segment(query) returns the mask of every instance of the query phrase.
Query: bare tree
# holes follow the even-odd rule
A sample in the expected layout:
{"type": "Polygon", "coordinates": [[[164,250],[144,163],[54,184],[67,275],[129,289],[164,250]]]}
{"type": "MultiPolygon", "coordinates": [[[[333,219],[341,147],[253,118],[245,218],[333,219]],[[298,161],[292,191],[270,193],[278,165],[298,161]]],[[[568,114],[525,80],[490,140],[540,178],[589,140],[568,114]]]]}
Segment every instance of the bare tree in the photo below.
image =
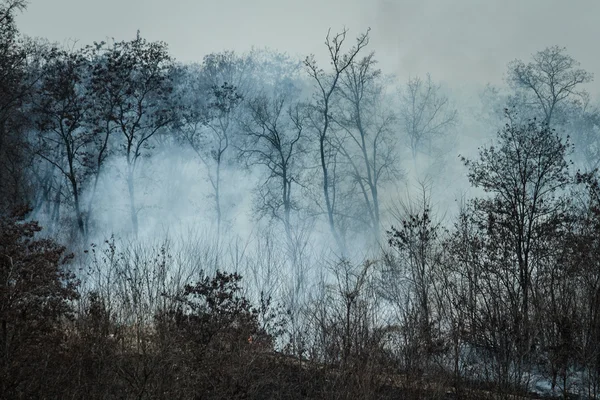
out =
{"type": "Polygon", "coordinates": [[[377,373],[378,364],[381,360],[384,336],[378,316],[379,302],[376,295],[373,276],[376,262],[368,260],[361,264],[354,265],[344,259],[329,266],[333,275],[332,280],[320,282],[318,292],[305,311],[310,339],[308,355],[310,359],[317,361],[326,367],[339,369],[342,380],[347,373],[349,384],[359,381],[363,390],[369,391],[368,386],[374,383],[373,374],[377,373]]]}
{"type": "Polygon", "coordinates": [[[515,60],[508,65],[507,81],[514,89],[522,89],[531,94],[533,104],[541,111],[545,122],[550,125],[559,105],[568,99],[579,101],[587,95],[585,91],[578,88],[581,84],[590,82],[594,79],[592,74],[579,67],[579,63],[566,53],[566,49],[558,46],[551,46],[532,55],[533,61],[527,64],[520,60],[515,60]]]}
{"type": "Polygon", "coordinates": [[[198,75],[202,71],[191,71],[188,75],[184,85],[188,86],[184,90],[185,99],[182,108],[179,130],[183,139],[191,148],[208,171],[208,179],[213,189],[217,227],[217,239],[220,239],[221,225],[223,218],[221,188],[222,190],[222,169],[227,159],[228,152],[230,148],[236,122],[235,113],[242,99],[236,88],[226,82],[219,86],[208,86],[203,77],[198,75]]]}
{"type": "Polygon", "coordinates": [[[364,200],[368,223],[374,238],[379,238],[381,211],[379,192],[382,183],[393,178],[399,178],[401,174],[398,164],[395,133],[392,125],[395,121],[395,116],[386,105],[385,87],[381,77],[381,71],[375,68],[376,63],[373,53],[360,60],[354,60],[341,76],[339,92],[341,99],[339,110],[335,117],[343,132],[336,137],[339,149],[345,157],[350,167],[352,178],[356,183],[364,200]]]}
{"type": "Polygon", "coordinates": [[[301,184],[302,159],[304,152],[303,143],[305,132],[305,112],[299,103],[294,103],[290,93],[282,93],[271,99],[263,95],[248,102],[249,120],[243,124],[245,135],[242,151],[242,155],[249,165],[260,165],[266,168],[267,174],[257,191],[258,197],[257,209],[261,215],[267,215],[282,222],[289,241],[292,242],[292,226],[291,213],[299,208],[292,195],[297,185],[301,184]]]}
{"type": "Polygon", "coordinates": [[[239,115],[244,109],[240,106],[244,99],[245,94],[255,89],[253,73],[255,69],[252,57],[248,55],[239,56],[233,52],[212,53],[205,57],[202,64],[183,68],[182,80],[178,96],[181,102],[181,119],[179,129],[182,138],[192,149],[207,170],[208,179],[212,188],[215,207],[218,241],[221,235],[221,228],[224,218],[222,191],[222,175],[225,164],[232,159],[233,142],[237,140],[240,133],[238,125],[239,115]]]}
{"type": "Polygon", "coordinates": [[[330,169],[335,168],[336,152],[335,147],[331,146],[332,107],[334,100],[334,95],[339,87],[340,78],[346,69],[350,66],[361,51],[369,42],[369,30],[358,37],[354,46],[344,53],[343,48],[348,30],[343,30],[342,32],[331,36],[331,31],[327,34],[325,44],[328,50],[333,71],[326,72],[318,66],[314,56],[307,57],[304,63],[308,73],[315,83],[316,90],[313,107],[314,115],[312,119],[312,123],[317,134],[319,149],[319,159],[322,176],[322,186],[325,203],[328,225],[339,249],[345,253],[345,245],[340,232],[335,223],[336,206],[335,201],[335,183],[332,178],[330,169]]]}
{"type": "Polygon", "coordinates": [[[409,145],[412,152],[413,160],[416,160],[417,154],[423,151],[431,155],[434,140],[443,135],[457,123],[457,110],[450,105],[448,97],[442,93],[440,85],[433,82],[428,73],[425,81],[417,77],[409,79],[401,96],[401,104],[399,112],[399,116],[409,140],[409,145]]]}

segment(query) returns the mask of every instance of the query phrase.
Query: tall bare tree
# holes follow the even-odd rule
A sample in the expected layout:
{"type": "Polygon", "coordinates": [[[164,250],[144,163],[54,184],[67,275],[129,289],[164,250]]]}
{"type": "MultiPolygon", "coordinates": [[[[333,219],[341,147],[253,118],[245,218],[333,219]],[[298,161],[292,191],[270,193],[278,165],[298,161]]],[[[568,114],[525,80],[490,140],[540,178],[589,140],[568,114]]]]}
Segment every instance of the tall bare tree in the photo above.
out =
{"type": "Polygon", "coordinates": [[[332,174],[335,168],[336,152],[336,146],[331,146],[332,115],[335,96],[340,84],[340,78],[346,69],[350,66],[361,51],[369,42],[369,30],[356,39],[356,44],[347,51],[343,51],[348,31],[344,30],[334,35],[329,31],[326,37],[325,44],[328,51],[332,67],[332,71],[327,72],[320,68],[313,56],[307,57],[304,63],[308,74],[314,82],[316,91],[314,96],[312,124],[317,134],[319,153],[319,159],[322,176],[322,188],[328,225],[340,251],[345,252],[345,244],[341,233],[335,224],[336,204],[336,189],[332,174]]]}
{"type": "Polygon", "coordinates": [[[399,166],[396,132],[392,129],[396,118],[391,109],[386,106],[385,84],[381,76],[381,71],[375,67],[376,61],[373,53],[359,60],[354,60],[344,72],[340,79],[339,94],[342,100],[335,118],[342,131],[335,139],[350,168],[352,178],[357,185],[364,202],[364,209],[366,209],[368,225],[374,238],[378,238],[380,231],[381,207],[379,193],[382,183],[393,178],[399,178],[401,174],[399,166]]]}

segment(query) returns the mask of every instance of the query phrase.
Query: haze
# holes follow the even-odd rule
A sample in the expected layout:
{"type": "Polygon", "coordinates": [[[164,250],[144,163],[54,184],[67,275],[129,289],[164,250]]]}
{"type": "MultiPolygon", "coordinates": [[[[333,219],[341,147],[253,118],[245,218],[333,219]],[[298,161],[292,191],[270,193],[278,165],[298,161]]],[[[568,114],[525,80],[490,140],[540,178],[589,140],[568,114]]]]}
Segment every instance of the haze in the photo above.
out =
{"type": "MultiPolygon", "coordinates": [[[[25,34],[44,37],[62,44],[73,39],[85,44],[113,37],[117,40],[132,39],[138,29],[150,40],[166,41],[173,56],[182,62],[201,61],[204,55],[226,49],[246,52],[253,46],[277,49],[294,55],[303,56],[313,53],[325,61],[323,39],[328,29],[339,32],[345,25],[354,35],[370,26],[373,30],[371,49],[375,51],[383,69],[402,77],[430,72],[438,80],[459,83],[501,83],[507,62],[516,58],[527,59],[532,53],[550,45],[566,46],[569,53],[587,69],[597,73],[600,65],[600,52],[588,50],[595,46],[600,35],[600,24],[596,23],[600,12],[600,2],[593,0],[511,0],[499,1],[461,0],[455,1],[435,0],[413,1],[389,0],[252,0],[195,1],[191,0],[107,0],[100,2],[89,0],[30,1],[27,12],[18,17],[19,26],[25,34]]],[[[598,82],[587,87],[594,95],[598,95],[600,86],[598,82]]]]}

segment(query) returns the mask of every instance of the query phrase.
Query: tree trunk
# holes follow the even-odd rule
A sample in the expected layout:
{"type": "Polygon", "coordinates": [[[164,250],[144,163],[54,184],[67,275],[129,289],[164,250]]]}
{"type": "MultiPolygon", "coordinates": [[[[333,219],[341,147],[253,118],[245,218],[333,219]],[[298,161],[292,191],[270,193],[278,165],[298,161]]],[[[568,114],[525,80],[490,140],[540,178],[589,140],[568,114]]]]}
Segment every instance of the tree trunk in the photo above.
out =
{"type": "Polygon", "coordinates": [[[129,196],[130,206],[130,210],[132,225],[132,231],[137,238],[138,232],[138,218],[137,211],[135,203],[135,198],[134,175],[134,170],[132,165],[130,165],[129,168],[127,180],[129,196]]]}

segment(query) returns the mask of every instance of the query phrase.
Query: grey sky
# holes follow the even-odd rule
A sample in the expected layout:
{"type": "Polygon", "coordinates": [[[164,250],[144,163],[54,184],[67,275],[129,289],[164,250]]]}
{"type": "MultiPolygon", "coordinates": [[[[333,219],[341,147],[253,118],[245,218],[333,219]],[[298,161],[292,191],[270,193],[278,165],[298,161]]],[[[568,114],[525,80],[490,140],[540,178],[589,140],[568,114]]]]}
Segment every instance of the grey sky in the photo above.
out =
{"type": "Polygon", "coordinates": [[[347,27],[353,37],[370,26],[372,30],[371,50],[375,50],[385,72],[395,73],[402,77],[430,72],[435,79],[458,83],[467,82],[500,82],[508,62],[514,58],[529,59],[530,54],[551,45],[566,46],[573,57],[580,61],[583,67],[597,76],[597,80],[590,89],[597,95],[600,91],[600,54],[597,43],[600,39],[600,0],[437,0],[412,1],[402,0],[102,0],[31,0],[28,10],[18,20],[21,31],[32,36],[40,36],[63,43],[68,39],[76,39],[85,44],[113,37],[118,40],[133,38],[138,28],[147,39],[167,41],[173,55],[180,61],[199,61],[209,52],[230,49],[244,51],[252,46],[277,48],[298,56],[313,53],[324,57],[324,37],[329,27],[334,31],[347,27]]]}

